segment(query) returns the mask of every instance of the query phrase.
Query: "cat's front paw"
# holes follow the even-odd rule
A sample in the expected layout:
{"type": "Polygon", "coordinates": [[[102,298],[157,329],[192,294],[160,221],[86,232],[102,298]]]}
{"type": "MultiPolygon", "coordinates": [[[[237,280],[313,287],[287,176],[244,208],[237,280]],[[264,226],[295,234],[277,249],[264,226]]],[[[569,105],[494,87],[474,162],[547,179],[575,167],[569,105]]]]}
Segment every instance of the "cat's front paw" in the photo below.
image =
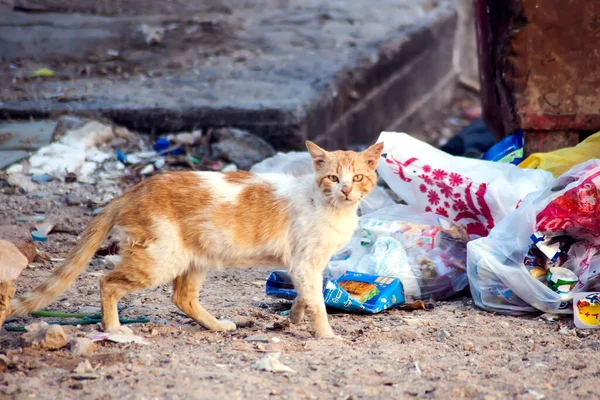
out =
{"type": "Polygon", "coordinates": [[[129,328],[125,326],[121,326],[120,324],[120,326],[108,329],[104,329],[104,330],[106,333],[117,334],[129,335],[133,334],[133,331],[129,328]]]}
{"type": "Polygon", "coordinates": [[[348,342],[348,339],[347,339],[343,337],[332,333],[332,335],[328,335],[322,336],[315,335],[319,340],[323,340],[339,342],[348,342]]]}
{"type": "Polygon", "coordinates": [[[305,309],[305,305],[294,302],[289,314],[289,319],[291,323],[295,324],[299,324],[304,319],[305,309]]]}
{"type": "Polygon", "coordinates": [[[329,327],[318,328],[316,329],[314,334],[316,338],[329,339],[334,338],[338,338],[338,337],[334,332],[331,327],[327,326],[329,327]]]}
{"type": "Polygon", "coordinates": [[[215,330],[222,331],[233,331],[237,328],[236,324],[232,321],[224,319],[220,320],[218,320],[219,327],[215,330]]]}

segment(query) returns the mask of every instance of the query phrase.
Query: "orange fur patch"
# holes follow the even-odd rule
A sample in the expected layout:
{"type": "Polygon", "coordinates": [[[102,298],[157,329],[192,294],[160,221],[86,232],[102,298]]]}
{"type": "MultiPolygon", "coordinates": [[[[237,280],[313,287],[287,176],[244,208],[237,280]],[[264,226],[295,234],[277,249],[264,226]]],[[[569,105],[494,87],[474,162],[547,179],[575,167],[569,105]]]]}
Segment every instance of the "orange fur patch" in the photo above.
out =
{"type": "Polygon", "coordinates": [[[244,184],[256,176],[252,173],[247,171],[234,171],[236,172],[232,172],[224,173],[224,178],[227,183],[234,184],[244,184]]]}
{"type": "Polygon", "coordinates": [[[215,226],[231,233],[236,244],[246,247],[258,246],[278,238],[287,227],[289,221],[289,217],[286,211],[286,202],[275,197],[273,188],[267,184],[260,183],[246,186],[240,193],[235,203],[225,203],[217,205],[212,220],[215,226]]]}
{"type": "Polygon", "coordinates": [[[211,203],[211,195],[208,187],[202,187],[202,181],[195,172],[177,172],[156,175],[136,186],[123,196],[127,198],[119,214],[117,224],[129,237],[132,242],[128,245],[145,247],[150,243],[156,240],[150,228],[155,221],[155,216],[163,216],[178,226],[185,247],[193,251],[198,250],[198,228],[192,217],[208,207],[211,203]]]}

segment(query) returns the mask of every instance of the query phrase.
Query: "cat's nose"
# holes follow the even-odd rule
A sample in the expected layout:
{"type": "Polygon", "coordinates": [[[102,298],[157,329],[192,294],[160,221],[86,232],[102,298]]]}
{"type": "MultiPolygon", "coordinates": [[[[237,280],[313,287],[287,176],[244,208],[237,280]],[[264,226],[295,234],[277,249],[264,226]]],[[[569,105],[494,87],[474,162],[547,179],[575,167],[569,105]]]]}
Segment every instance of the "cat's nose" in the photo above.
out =
{"type": "Polygon", "coordinates": [[[351,191],[351,187],[347,185],[344,184],[341,189],[342,193],[346,196],[348,196],[349,195],[351,191]]]}

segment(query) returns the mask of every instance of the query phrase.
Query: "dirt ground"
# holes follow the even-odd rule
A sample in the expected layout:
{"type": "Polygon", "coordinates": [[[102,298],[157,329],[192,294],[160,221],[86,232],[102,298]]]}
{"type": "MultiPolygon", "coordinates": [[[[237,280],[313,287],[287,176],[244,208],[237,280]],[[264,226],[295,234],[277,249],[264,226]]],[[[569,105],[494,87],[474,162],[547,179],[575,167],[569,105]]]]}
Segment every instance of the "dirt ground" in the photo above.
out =
{"type": "MultiPolygon", "coordinates": [[[[266,297],[263,282],[270,271],[263,268],[213,271],[200,293],[200,302],[216,316],[234,319],[239,330],[228,333],[206,332],[182,314],[170,300],[171,286],[163,286],[128,296],[121,301],[123,317],[147,316],[151,323],[129,325],[135,333],[146,338],[149,345],[100,342],[86,355],[76,356],[67,348],[51,351],[22,346],[20,332],[0,332],[0,352],[9,362],[7,371],[0,374],[0,398],[88,399],[219,398],[345,399],[406,398],[532,399],[553,398],[599,398],[600,388],[595,383],[600,371],[598,364],[599,332],[575,330],[570,319],[555,321],[538,316],[514,317],[497,315],[477,309],[468,295],[449,301],[436,302],[434,310],[407,311],[393,310],[371,316],[329,314],[332,327],[345,341],[313,339],[308,324],[289,325],[282,313],[290,308],[291,302],[266,297]],[[281,352],[281,361],[295,372],[275,373],[252,369],[253,364],[267,354],[281,352]],[[94,370],[84,376],[74,373],[75,368],[87,358],[94,370]],[[247,340],[250,335],[264,335],[259,342],[247,340]]],[[[0,224],[14,224],[15,216],[40,214],[56,225],[47,242],[36,244],[40,254],[16,282],[20,294],[44,280],[67,252],[92,217],[92,210],[134,182],[130,178],[111,185],[50,182],[27,194],[7,185],[0,185],[0,224]],[[67,194],[77,194],[86,199],[82,205],[68,206],[65,201],[67,194]]],[[[47,309],[75,313],[83,307],[99,307],[98,281],[113,265],[98,256],[69,290],[47,309]]],[[[451,136],[467,121],[461,118],[462,110],[473,106],[473,97],[459,91],[448,112],[423,130],[446,129],[445,136],[451,136]]],[[[73,338],[101,328],[95,324],[64,328],[73,338]]],[[[7,325],[22,325],[47,318],[29,317],[7,325]]]]}

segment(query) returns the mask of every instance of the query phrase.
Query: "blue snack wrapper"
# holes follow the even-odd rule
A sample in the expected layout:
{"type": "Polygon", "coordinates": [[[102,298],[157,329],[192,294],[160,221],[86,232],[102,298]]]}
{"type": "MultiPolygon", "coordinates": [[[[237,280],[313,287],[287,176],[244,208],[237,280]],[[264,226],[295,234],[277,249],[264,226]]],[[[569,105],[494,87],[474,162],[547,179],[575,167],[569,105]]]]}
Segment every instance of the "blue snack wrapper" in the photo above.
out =
{"type": "Polygon", "coordinates": [[[524,142],[523,131],[519,130],[514,134],[503,139],[485,152],[482,158],[484,160],[507,163],[518,165],[524,160],[524,142]]]}
{"type": "MultiPolygon", "coordinates": [[[[353,313],[364,314],[374,314],[395,306],[405,304],[405,299],[402,285],[399,279],[352,272],[347,272],[334,281],[328,278],[323,278],[323,293],[326,306],[353,313]],[[347,283],[354,285],[364,283],[363,287],[373,289],[361,296],[349,294],[342,286],[348,287],[347,283]],[[365,300],[361,301],[359,297],[365,300]]],[[[268,277],[266,283],[266,295],[291,300],[297,296],[290,277],[287,271],[279,270],[271,273],[268,277]]]]}

